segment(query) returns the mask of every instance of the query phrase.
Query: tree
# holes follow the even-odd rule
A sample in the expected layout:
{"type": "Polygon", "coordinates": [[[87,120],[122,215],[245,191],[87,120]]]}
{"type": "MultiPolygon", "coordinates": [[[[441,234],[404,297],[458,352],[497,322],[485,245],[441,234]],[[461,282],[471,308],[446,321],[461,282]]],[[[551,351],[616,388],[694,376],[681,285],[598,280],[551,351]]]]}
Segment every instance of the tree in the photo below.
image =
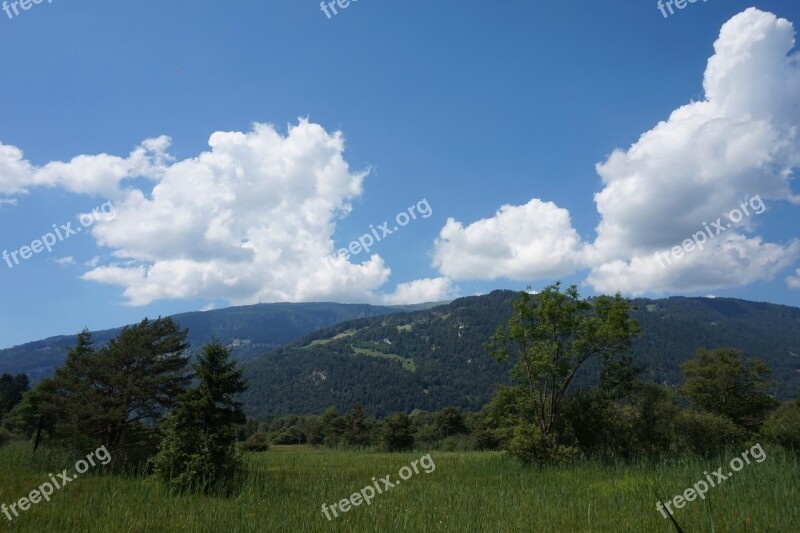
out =
{"type": "Polygon", "coordinates": [[[246,418],[240,404],[234,397],[247,389],[247,385],[235,361],[230,361],[230,350],[216,340],[204,346],[195,366],[197,385],[180,395],[178,406],[167,417],[164,423],[164,437],[159,446],[159,453],[151,460],[156,476],[175,489],[200,489],[207,492],[227,489],[239,467],[239,458],[236,451],[236,426],[245,422],[246,418]]]}
{"type": "Polygon", "coordinates": [[[346,429],[344,435],[346,445],[359,447],[369,445],[370,441],[369,431],[367,427],[367,418],[360,403],[356,403],[351,414],[346,417],[346,429]]]}
{"type": "Polygon", "coordinates": [[[779,404],[768,393],[771,383],[769,379],[771,371],[767,365],[758,360],[744,360],[742,351],[732,348],[721,348],[710,351],[702,348],[697,351],[694,359],[685,362],[682,366],[685,379],[681,392],[693,405],[699,409],[727,417],[739,426],[751,431],[757,430],[769,412],[779,404]]]}
{"type": "Polygon", "coordinates": [[[740,443],[745,439],[745,434],[741,427],[736,425],[729,417],[711,412],[688,409],[679,413],[675,419],[675,431],[679,449],[687,448],[705,456],[710,456],[728,446],[740,443]]]}
{"type": "Polygon", "coordinates": [[[321,425],[323,441],[324,445],[330,447],[334,448],[339,446],[342,437],[346,430],[346,423],[345,419],[339,416],[335,407],[329,407],[323,414],[321,420],[321,425]]]}
{"type": "Polygon", "coordinates": [[[797,452],[800,452],[800,399],[796,399],[782,404],[767,418],[761,429],[761,434],[766,438],[781,445],[792,449],[797,452]]]}
{"type": "Polygon", "coordinates": [[[674,425],[676,418],[680,413],[680,408],[677,401],[677,395],[674,390],[654,383],[641,383],[634,396],[634,407],[637,413],[637,423],[635,429],[636,440],[641,451],[651,457],[663,456],[670,452],[674,435],[674,425]]]}
{"type": "Polygon", "coordinates": [[[19,374],[15,376],[6,373],[0,376],[0,418],[10,411],[21,401],[23,394],[30,389],[29,378],[24,374],[19,374]]]}
{"type": "MultiPolygon", "coordinates": [[[[514,365],[511,371],[512,380],[524,403],[526,421],[535,425],[541,434],[541,440],[548,441],[559,419],[559,408],[576,373],[590,359],[596,358],[607,364],[615,356],[628,350],[633,336],[639,332],[637,322],[630,318],[631,303],[618,294],[614,297],[601,296],[589,301],[580,299],[576,286],[571,286],[562,293],[559,282],[534,296],[525,291],[521,292],[519,300],[514,303],[514,313],[507,326],[499,328],[486,347],[498,362],[513,361],[514,365]]],[[[520,434],[531,435],[532,431],[528,429],[520,434]]]]}
{"type": "Polygon", "coordinates": [[[104,444],[115,457],[115,464],[120,465],[150,453],[155,422],[162,417],[165,411],[175,405],[178,394],[184,390],[190,379],[186,372],[189,358],[185,356],[187,330],[183,330],[170,318],[160,318],[153,321],[146,319],[136,325],[125,328],[105,346],[98,350],[93,347],[90,333],[86,330],[80,333],[74,347],[69,351],[64,366],[57,370],[54,377],[43,381],[37,388],[37,395],[24,407],[28,410],[20,420],[29,432],[36,423],[37,443],[43,427],[50,428],[54,438],[66,444],[85,446],[104,444]]]}
{"type": "Polygon", "coordinates": [[[54,435],[56,425],[62,412],[61,406],[54,402],[55,397],[50,380],[42,380],[31,390],[23,395],[22,399],[7,416],[3,423],[16,434],[29,439],[35,436],[33,447],[34,453],[38,448],[44,432],[49,436],[54,435]]]}
{"type": "Polygon", "coordinates": [[[38,449],[45,433],[50,437],[59,436],[62,444],[68,443],[77,445],[76,441],[84,441],[88,438],[77,425],[78,420],[85,421],[85,412],[79,408],[78,404],[81,400],[85,405],[92,406],[95,398],[88,398],[92,394],[86,378],[77,378],[81,375],[86,376],[88,372],[85,366],[86,358],[95,354],[89,330],[84,330],[77,336],[76,345],[68,351],[64,366],[56,370],[54,377],[40,381],[33,390],[29,391],[8,417],[10,426],[15,432],[28,438],[34,437],[34,452],[38,449]]]}
{"type": "Polygon", "coordinates": [[[401,413],[390,416],[384,420],[381,430],[381,441],[384,448],[389,451],[403,451],[411,448],[414,442],[412,426],[410,418],[405,413],[401,413]]]}
{"type": "Polygon", "coordinates": [[[439,438],[443,439],[454,435],[465,434],[467,431],[463,414],[460,409],[453,407],[446,407],[435,415],[435,426],[439,438]]]}

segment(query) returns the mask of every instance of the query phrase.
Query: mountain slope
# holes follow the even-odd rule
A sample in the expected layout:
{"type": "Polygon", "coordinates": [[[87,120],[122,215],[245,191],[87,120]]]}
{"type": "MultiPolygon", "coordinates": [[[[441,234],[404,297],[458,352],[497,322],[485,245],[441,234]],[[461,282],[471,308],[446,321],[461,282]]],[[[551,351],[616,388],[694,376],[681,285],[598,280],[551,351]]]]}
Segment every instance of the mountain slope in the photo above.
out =
{"type": "MultiPolygon", "coordinates": [[[[234,357],[241,361],[257,356],[310,332],[350,319],[382,315],[407,310],[405,306],[387,307],[359,304],[316,303],[276,303],[234,307],[209,311],[178,314],[172,317],[183,327],[189,329],[188,339],[194,348],[199,346],[214,336],[234,349],[234,357]]],[[[7,372],[12,374],[26,373],[34,382],[49,375],[63,362],[67,349],[75,344],[76,334],[54,337],[0,350],[0,374],[7,372]]],[[[116,335],[121,328],[92,332],[96,346],[103,345],[116,335]]]]}
{"type": "MultiPolygon", "coordinates": [[[[245,367],[251,387],[242,397],[250,415],[318,413],[331,405],[346,412],[358,401],[374,416],[415,409],[435,410],[449,405],[477,410],[490,398],[496,385],[506,380],[508,366],[496,364],[481,346],[499,326],[507,322],[516,293],[509,291],[497,291],[485,296],[465,298],[429,310],[348,321],[310,335],[249,362],[245,367]]],[[[644,368],[644,378],[673,385],[681,383],[680,363],[691,357],[698,347],[733,346],[744,350],[747,356],[760,358],[773,368],[777,395],[782,398],[795,397],[800,389],[800,310],[790,307],[731,299],[687,298],[670,298],[658,300],[636,299],[636,316],[644,333],[634,341],[633,351],[635,364],[644,368]]],[[[597,374],[598,365],[584,368],[577,384],[586,383],[597,374]]]]}

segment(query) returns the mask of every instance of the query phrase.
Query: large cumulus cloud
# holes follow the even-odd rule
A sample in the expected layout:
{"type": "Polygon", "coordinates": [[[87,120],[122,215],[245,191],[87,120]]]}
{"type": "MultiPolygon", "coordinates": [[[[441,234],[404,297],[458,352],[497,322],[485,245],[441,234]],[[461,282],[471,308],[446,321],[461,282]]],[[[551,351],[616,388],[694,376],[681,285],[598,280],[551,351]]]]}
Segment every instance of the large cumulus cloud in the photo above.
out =
{"type": "Polygon", "coordinates": [[[587,281],[597,291],[639,294],[702,290],[738,286],[773,277],[796,261],[800,248],[798,241],[772,243],[757,235],[761,214],[743,218],[724,233],[665,268],[658,263],[655,255],[673,248],[712,221],[756,196],[773,205],[777,202],[800,203],[800,197],[792,191],[791,182],[800,161],[800,68],[792,23],[751,7],[723,25],[704,75],[704,100],[685,104],[644,134],[627,150],[618,149],[596,167],[604,188],[593,197],[601,217],[594,242],[579,242],[564,209],[534,199],[525,206],[505,206],[495,217],[465,225],[452,219],[441,231],[434,262],[442,272],[456,279],[477,277],[523,279],[563,276],[578,268],[590,269],[587,281]],[[519,214],[514,224],[507,224],[511,212],[519,214]],[[531,209],[531,205],[549,205],[548,210],[531,209]]]}
{"type": "Polygon", "coordinates": [[[120,286],[129,304],[142,306],[161,299],[220,298],[235,304],[262,301],[299,301],[322,300],[415,303],[418,298],[445,299],[455,290],[446,279],[424,279],[401,284],[391,295],[380,291],[392,272],[377,253],[358,265],[335,254],[333,237],[337,220],[349,214],[352,201],[361,195],[366,171],[352,171],[343,157],[345,145],[341,132],[330,133],[307,120],[301,120],[283,136],[271,125],[255,124],[251,132],[217,132],[210,136],[209,149],[192,158],[177,161],[167,153],[170,141],[166,136],[146,141],[126,158],[107,155],[86,156],[36,167],[24,159],[20,150],[9,146],[0,146],[0,191],[6,195],[25,194],[33,187],[54,186],[80,194],[104,195],[114,200],[116,217],[99,221],[90,231],[99,245],[111,248],[111,261],[93,261],[83,279],[120,286]],[[153,190],[144,190],[128,178],[150,178],[153,190]]]}

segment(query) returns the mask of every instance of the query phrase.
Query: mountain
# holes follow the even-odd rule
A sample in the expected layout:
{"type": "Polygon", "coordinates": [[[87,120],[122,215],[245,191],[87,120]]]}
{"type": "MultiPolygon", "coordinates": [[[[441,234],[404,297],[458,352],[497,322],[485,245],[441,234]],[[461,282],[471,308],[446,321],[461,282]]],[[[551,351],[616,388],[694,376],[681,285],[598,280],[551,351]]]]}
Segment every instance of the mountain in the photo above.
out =
{"type": "MultiPolygon", "coordinates": [[[[245,373],[252,386],[242,397],[249,415],[320,413],[330,405],[346,413],[359,401],[369,414],[379,416],[412,409],[437,410],[449,405],[476,411],[489,400],[497,384],[507,381],[508,365],[497,364],[481,346],[510,317],[517,292],[496,291],[484,296],[463,298],[431,309],[348,321],[314,333],[247,362],[245,373]]],[[[775,395],[782,399],[796,397],[800,389],[800,308],[722,298],[693,298],[675,297],[667,299],[633,299],[642,334],[635,339],[632,350],[635,364],[643,368],[643,378],[675,386],[681,383],[680,364],[692,356],[699,347],[713,348],[727,346],[743,349],[746,356],[762,359],[774,370],[775,395]]],[[[583,368],[575,386],[587,383],[599,372],[599,364],[583,368]]]]}
{"type": "MultiPolygon", "coordinates": [[[[178,314],[172,317],[183,327],[189,329],[188,339],[193,348],[197,348],[214,336],[234,349],[234,358],[244,361],[287,343],[305,334],[343,321],[429,307],[437,304],[421,304],[417,306],[375,306],[362,304],[314,303],[275,303],[235,307],[216,310],[178,314]]],[[[26,373],[33,382],[53,373],[54,369],[62,364],[68,348],[75,344],[76,335],[64,335],[50,338],[0,350],[0,373],[26,373]]],[[[121,328],[92,332],[95,345],[101,346],[118,334],[121,328]]]]}

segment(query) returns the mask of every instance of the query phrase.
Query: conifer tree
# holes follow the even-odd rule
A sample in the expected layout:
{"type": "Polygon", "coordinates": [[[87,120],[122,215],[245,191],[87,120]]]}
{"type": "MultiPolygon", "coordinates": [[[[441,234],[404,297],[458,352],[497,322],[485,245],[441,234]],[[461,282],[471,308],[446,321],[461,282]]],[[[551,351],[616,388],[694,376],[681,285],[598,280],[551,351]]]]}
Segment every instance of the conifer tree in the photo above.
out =
{"type": "Polygon", "coordinates": [[[246,390],[247,386],[235,361],[229,361],[230,351],[217,340],[205,345],[195,366],[197,385],[180,395],[178,407],[169,414],[164,423],[164,436],[159,447],[159,453],[152,459],[155,475],[174,489],[198,489],[208,492],[228,488],[239,467],[239,459],[236,449],[236,425],[244,423],[246,418],[239,402],[235,399],[236,395],[246,390]]]}

